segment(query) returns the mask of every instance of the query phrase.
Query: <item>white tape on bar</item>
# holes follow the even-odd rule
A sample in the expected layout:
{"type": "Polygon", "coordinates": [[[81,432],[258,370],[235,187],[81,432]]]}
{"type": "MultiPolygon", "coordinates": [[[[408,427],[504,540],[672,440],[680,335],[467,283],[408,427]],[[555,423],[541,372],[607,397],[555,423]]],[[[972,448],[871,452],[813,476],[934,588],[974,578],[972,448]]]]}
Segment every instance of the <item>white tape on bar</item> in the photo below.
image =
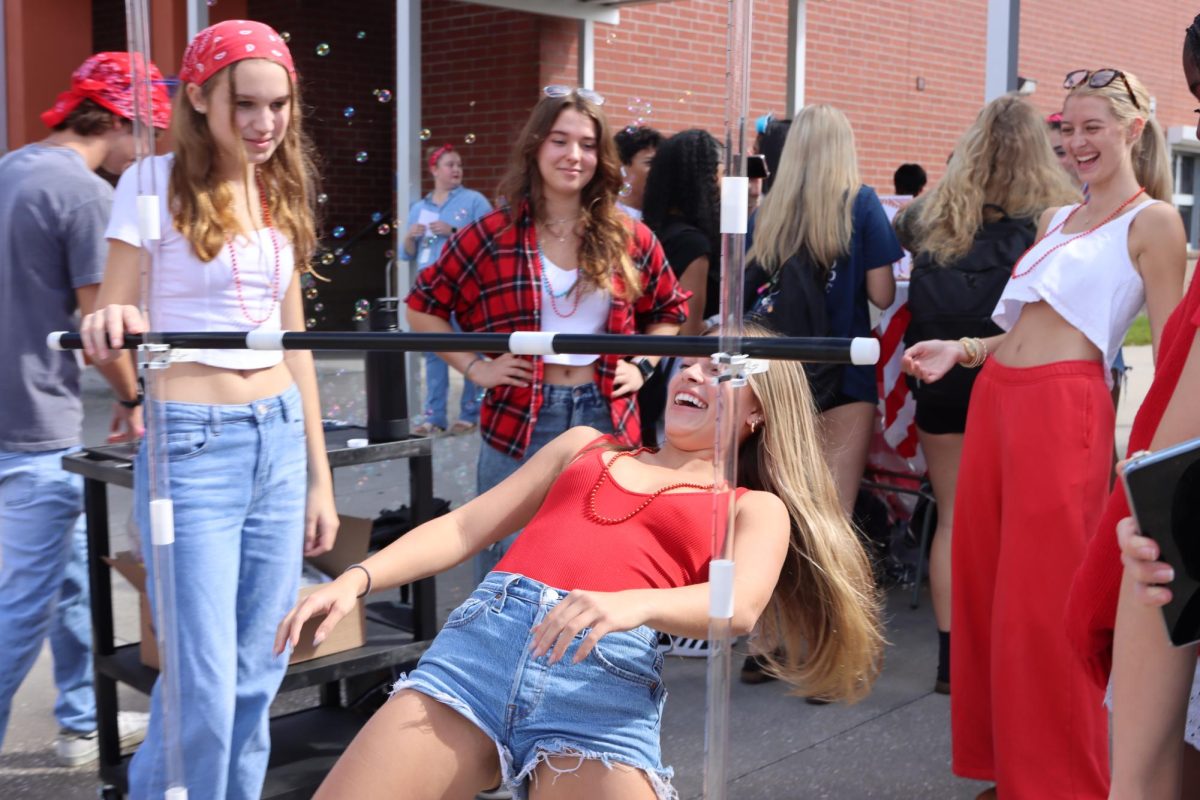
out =
{"type": "Polygon", "coordinates": [[[62,351],[61,340],[62,336],[67,332],[63,331],[55,331],[47,335],[46,344],[49,349],[53,351],[62,351]]]}
{"type": "Polygon", "coordinates": [[[851,340],[850,356],[852,365],[873,365],[878,362],[880,355],[880,341],[872,337],[857,337],[851,340]]]}
{"type": "Polygon", "coordinates": [[[246,333],[246,345],[248,349],[255,350],[271,350],[275,351],[283,349],[283,339],[284,331],[266,330],[255,330],[246,333]]]}
{"type": "Polygon", "coordinates": [[[140,239],[144,242],[158,240],[161,235],[159,196],[155,195],[138,195],[136,204],[138,219],[138,227],[140,239]]]}
{"type": "Polygon", "coordinates": [[[525,331],[510,333],[509,342],[510,353],[522,355],[550,355],[556,352],[553,347],[555,332],[535,331],[525,331]]]}
{"type": "Polygon", "coordinates": [[[174,543],[173,514],[173,501],[164,497],[150,501],[151,540],[153,545],[168,545],[174,543]]]}
{"type": "Polygon", "coordinates": [[[710,600],[709,617],[716,619],[732,619],[734,609],[734,561],[726,559],[714,559],[709,566],[710,600]]]}
{"type": "Polygon", "coordinates": [[[723,177],[721,183],[721,199],[720,234],[745,234],[748,229],[748,213],[749,179],[745,177],[723,177]]]}
{"type": "Polygon", "coordinates": [[[174,786],[166,789],[164,797],[164,800],[188,800],[188,790],[184,787],[174,786]]]}

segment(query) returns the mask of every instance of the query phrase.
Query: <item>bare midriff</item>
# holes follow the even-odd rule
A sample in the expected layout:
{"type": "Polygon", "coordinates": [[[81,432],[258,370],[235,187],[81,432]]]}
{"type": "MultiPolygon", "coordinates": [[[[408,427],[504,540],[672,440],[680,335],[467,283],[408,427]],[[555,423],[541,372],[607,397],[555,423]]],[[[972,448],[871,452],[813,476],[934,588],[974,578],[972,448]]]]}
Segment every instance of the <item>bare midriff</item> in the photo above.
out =
{"type": "Polygon", "coordinates": [[[544,364],[543,383],[550,385],[576,386],[590,383],[595,380],[595,362],[586,365],[572,366],[557,364],[544,364]]]}
{"type": "Polygon", "coordinates": [[[247,404],[261,399],[278,395],[287,390],[294,382],[290,369],[282,362],[267,368],[240,370],[224,368],[193,362],[179,362],[168,367],[158,384],[159,398],[167,401],[227,405],[247,404]]]}
{"type": "Polygon", "coordinates": [[[1033,367],[1063,361],[1103,361],[1103,354],[1083,333],[1069,323],[1044,300],[1024,305],[1015,325],[1004,338],[993,356],[1000,362],[1011,367],[1033,367]]]}

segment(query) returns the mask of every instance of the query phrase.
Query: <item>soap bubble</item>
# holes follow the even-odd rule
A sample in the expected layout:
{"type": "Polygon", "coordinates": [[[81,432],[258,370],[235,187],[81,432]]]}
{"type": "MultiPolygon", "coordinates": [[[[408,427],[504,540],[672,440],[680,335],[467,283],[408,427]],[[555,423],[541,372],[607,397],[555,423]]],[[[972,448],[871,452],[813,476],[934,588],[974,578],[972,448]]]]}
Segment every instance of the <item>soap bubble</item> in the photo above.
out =
{"type": "Polygon", "coordinates": [[[377,231],[380,236],[385,236],[389,234],[391,230],[391,226],[387,223],[383,223],[378,226],[377,231]]]}
{"type": "Polygon", "coordinates": [[[314,317],[310,317],[306,319],[306,328],[311,329],[316,327],[317,321],[314,317]]]}
{"type": "Polygon", "coordinates": [[[324,311],[324,304],[319,302],[314,305],[314,311],[318,313],[324,311]]]}
{"type": "Polygon", "coordinates": [[[389,250],[385,250],[384,255],[386,259],[392,259],[396,256],[395,250],[391,249],[387,249],[389,250]]]}
{"type": "Polygon", "coordinates": [[[321,256],[321,264],[324,266],[329,266],[333,264],[335,259],[332,253],[326,252],[321,256]]]}
{"type": "Polygon", "coordinates": [[[316,55],[320,57],[325,57],[330,53],[331,49],[329,44],[323,42],[316,45],[315,51],[316,55]]]}
{"type": "Polygon", "coordinates": [[[354,315],[355,319],[365,319],[368,317],[370,309],[370,301],[364,298],[355,301],[354,308],[354,315]]]}
{"type": "Polygon", "coordinates": [[[358,40],[362,40],[366,38],[366,31],[361,30],[357,32],[356,37],[358,40]]]}
{"type": "Polygon", "coordinates": [[[351,264],[352,259],[352,254],[346,253],[340,256],[339,263],[344,266],[351,264]]]}
{"type": "Polygon", "coordinates": [[[469,108],[473,109],[476,105],[476,101],[475,100],[471,100],[468,104],[469,108]]]}
{"type": "Polygon", "coordinates": [[[677,102],[683,103],[690,99],[693,93],[689,90],[685,90],[679,98],[677,102]]]}
{"type": "Polygon", "coordinates": [[[343,238],[346,234],[346,230],[344,226],[339,225],[333,228],[331,232],[334,238],[343,238]]]}
{"type": "Polygon", "coordinates": [[[617,33],[611,30],[606,33],[605,41],[608,45],[614,43],[617,39],[617,33]]]}
{"type": "Polygon", "coordinates": [[[468,221],[469,211],[465,208],[461,208],[454,214],[454,221],[459,224],[455,226],[460,228],[462,224],[468,221]]]}
{"type": "Polygon", "coordinates": [[[624,197],[629,197],[632,192],[632,185],[626,181],[622,185],[619,192],[619,196],[624,197]]]}
{"type": "Polygon", "coordinates": [[[377,94],[377,98],[380,103],[390,103],[392,99],[392,92],[387,89],[380,89],[377,94]]]}
{"type": "Polygon", "coordinates": [[[311,287],[305,288],[304,293],[305,298],[311,300],[315,299],[318,295],[318,291],[315,286],[311,287]]]}
{"type": "Polygon", "coordinates": [[[430,130],[428,128],[424,128],[420,130],[418,137],[420,141],[426,141],[430,140],[432,135],[430,130]]]}
{"type": "Polygon", "coordinates": [[[316,198],[317,203],[322,205],[327,203],[329,199],[327,193],[319,193],[316,198]]]}
{"type": "Polygon", "coordinates": [[[365,163],[369,160],[369,155],[367,151],[358,151],[355,156],[355,161],[360,164],[365,163]]]}
{"type": "Polygon", "coordinates": [[[627,106],[627,110],[631,113],[636,115],[640,112],[643,106],[643,100],[639,97],[632,97],[627,106]]]}
{"type": "Polygon", "coordinates": [[[217,1],[218,0],[206,0],[206,4],[208,7],[212,7],[216,5],[217,1]]]}
{"type": "Polygon", "coordinates": [[[291,37],[290,33],[286,31],[282,31],[280,34],[280,38],[286,43],[290,42],[291,37]]]}
{"type": "Polygon", "coordinates": [[[300,275],[301,286],[306,289],[315,286],[315,279],[310,272],[305,272],[300,275]]]}
{"type": "Polygon", "coordinates": [[[464,137],[464,143],[469,145],[476,143],[476,134],[469,131],[464,137]]]}
{"type": "Polygon", "coordinates": [[[378,211],[372,213],[371,220],[374,224],[380,222],[383,218],[383,213],[378,211]]]}
{"type": "Polygon", "coordinates": [[[346,119],[350,119],[355,116],[356,110],[353,106],[348,106],[343,109],[343,115],[346,119]]]}

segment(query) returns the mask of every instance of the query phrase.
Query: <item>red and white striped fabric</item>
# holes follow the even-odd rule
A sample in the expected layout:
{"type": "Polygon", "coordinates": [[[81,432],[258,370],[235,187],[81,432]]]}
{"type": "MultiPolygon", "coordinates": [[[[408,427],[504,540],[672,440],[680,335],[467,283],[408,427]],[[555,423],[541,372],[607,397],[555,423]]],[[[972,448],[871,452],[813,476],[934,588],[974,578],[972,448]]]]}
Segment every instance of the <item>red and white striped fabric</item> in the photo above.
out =
{"type": "Polygon", "coordinates": [[[923,459],[920,455],[915,422],[915,403],[901,370],[901,361],[904,350],[903,337],[910,319],[907,303],[908,281],[897,281],[896,301],[881,316],[875,332],[881,343],[881,351],[876,373],[879,390],[879,413],[881,418],[883,439],[890,448],[907,461],[920,460],[920,472],[924,471],[923,459]]]}

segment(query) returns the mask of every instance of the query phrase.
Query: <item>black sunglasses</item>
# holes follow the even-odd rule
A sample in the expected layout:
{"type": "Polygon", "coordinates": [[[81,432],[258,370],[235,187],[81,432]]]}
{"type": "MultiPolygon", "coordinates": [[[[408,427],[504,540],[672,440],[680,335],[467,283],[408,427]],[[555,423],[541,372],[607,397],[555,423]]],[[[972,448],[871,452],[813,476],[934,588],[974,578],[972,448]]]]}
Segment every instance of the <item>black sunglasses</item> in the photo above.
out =
{"type": "Polygon", "coordinates": [[[1122,82],[1133,105],[1139,112],[1143,110],[1138,101],[1125,74],[1120,70],[1109,68],[1094,71],[1083,69],[1075,70],[1067,74],[1063,83],[1063,87],[1068,90],[1072,90],[1084,84],[1092,88],[1103,88],[1109,85],[1119,78],[1122,82]]]}

